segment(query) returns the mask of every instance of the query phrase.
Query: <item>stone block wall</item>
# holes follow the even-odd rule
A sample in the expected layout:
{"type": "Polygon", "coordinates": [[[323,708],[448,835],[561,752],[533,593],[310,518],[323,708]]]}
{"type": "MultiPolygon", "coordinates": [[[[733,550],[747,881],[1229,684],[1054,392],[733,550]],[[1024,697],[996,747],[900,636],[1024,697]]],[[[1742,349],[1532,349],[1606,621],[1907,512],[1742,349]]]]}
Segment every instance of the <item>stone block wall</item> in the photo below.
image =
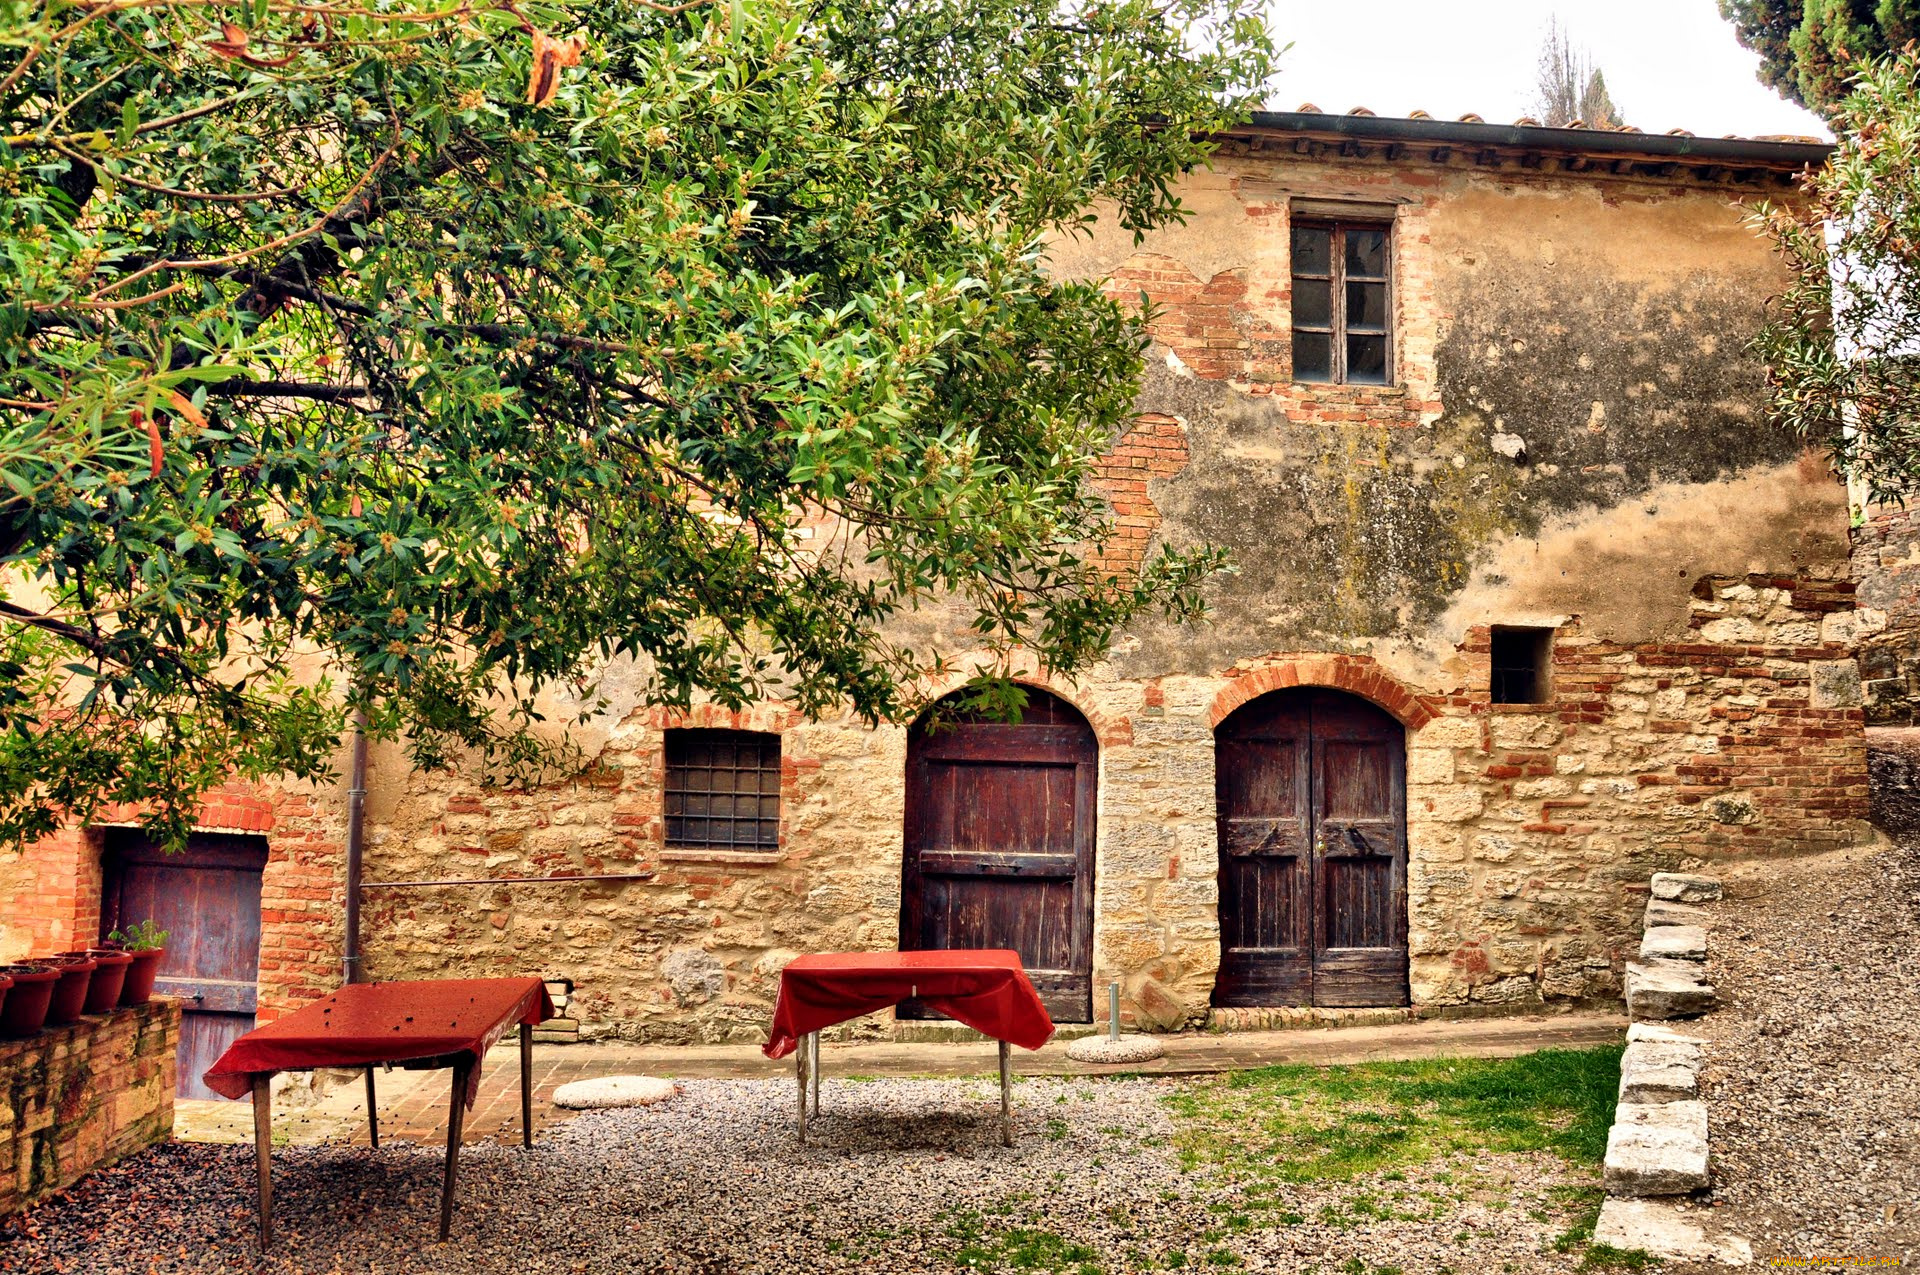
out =
{"type": "MultiPolygon", "coordinates": [[[[1465,677],[1442,690],[1407,680],[1371,656],[1315,652],[1266,654],[1213,675],[1047,683],[1093,722],[1101,745],[1096,846],[1094,982],[1121,981],[1127,1019],[1162,1030],[1204,1021],[1219,954],[1213,729],[1236,708],[1269,691],[1307,685],[1340,688],[1384,707],[1407,727],[1411,982],[1416,1006],[1520,1005],[1616,998],[1650,872],[1727,858],[1817,850],[1860,840],[1867,803],[1857,677],[1849,657],[1851,592],[1844,581],[1760,576],[1703,578],[1693,590],[1688,640],[1622,644],[1568,622],[1556,636],[1550,704],[1491,705],[1487,629],[1471,629],[1461,649],[1465,677]]],[[[584,1032],[660,1040],[754,1039],[764,1032],[782,965],[799,951],[894,947],[900,906],[905,730],[802,721],[772,708],[736,715],[709,708],[689,718],[636,709],[581,777],[545,788],[499,793],[447,776],[416,776],[370,839],[369,876],[411,877],[470,861],[473,875],[654,870],[644,884],[534,884],[374,893],[367,903],[369,969],[377,977],[520,972],[572,977],[584,1032]],[[660,821],[661,730],[680,721],[780,731],[785,770],[781,853],[737,859],[669,850],[660,821]]]]}
{"type": "Polygon", "coordinates": [[[1920,522],[1913,508],[1874,507],[1854,532],[1853,572],[1860,606],[1884,617],[1884,629],[1863,638],[1858,653],[1863,684],[1866,722],[1869,727],[1905,728],[1920,727],[1920,522]]]}
{"type": "Polygon", "coordinates": [[[178,1001],[158,998],[146,1005],[82,1019],[23,1040],[0,1042],[0,1089],[9,1107],[0,1118],[0,1215],[15,1212],[52,1192],[68,1187],[90,1172],[171,1137],[181,1009],[178,1001]]]}

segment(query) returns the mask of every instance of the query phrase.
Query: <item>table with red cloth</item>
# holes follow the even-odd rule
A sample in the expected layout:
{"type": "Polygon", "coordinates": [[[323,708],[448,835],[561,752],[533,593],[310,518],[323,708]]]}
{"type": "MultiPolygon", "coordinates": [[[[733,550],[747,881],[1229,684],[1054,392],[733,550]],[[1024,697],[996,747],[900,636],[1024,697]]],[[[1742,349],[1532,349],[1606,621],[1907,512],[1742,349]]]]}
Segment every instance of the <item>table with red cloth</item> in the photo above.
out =
{"type": "Polygon", "coordinates": [[[519,1025],[523,1145],[531,1147],[531,1029],[554,1014],[554,1008],[541,978],[507,978],[401,981],[347,984],[332,994],[236,1039],[203,1076],[207,1087],[232,1099],[252,1094],[259,1187],[259,1217],[262,1248],[271,1241],[271,1076],[277,1072],[329,1068],[353,1068],[365,1070],[370,1139],[375,1149],[379,1146],[374,1067],[397,1064],[410,1069],[452,1068],[452,1078],[439,1237],[447,1239],[456,1182],[458,1151],[465,1114],[477,1097],[481,1059],[511,1026],[519,1025]]]}
{"type": "Polygon", "coordinates": [[[799,1137],[806,1143],[810,1081],[812,1114],[818,1116],[820,1104],[820,1032],[826,1028],[912,999],[998,1041],[1003,1144],[1012,1145],[1010,1101],[1010,1044],[1037,1051],[1051,1038],[1055,1029],[1016,952],[1003,949],[945,950],[823,953],[797,957],[783,969],[769,1038],[762,1051],[774,1060],[796,1052],[796,1075],[799,1085],[799,1137]]]}

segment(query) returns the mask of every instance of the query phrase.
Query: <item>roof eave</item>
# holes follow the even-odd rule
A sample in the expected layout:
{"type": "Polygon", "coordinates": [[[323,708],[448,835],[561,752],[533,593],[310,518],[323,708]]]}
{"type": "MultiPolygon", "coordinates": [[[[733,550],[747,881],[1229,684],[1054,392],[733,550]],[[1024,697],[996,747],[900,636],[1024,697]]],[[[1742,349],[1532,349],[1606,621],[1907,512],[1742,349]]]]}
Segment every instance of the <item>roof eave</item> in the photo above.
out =
{"type": "Polygon", "coordinates": [[[1677,161],[1709,162],[1790,172],[1824,163],[1833,148],[1828,143],[1663,134],[1363,115],[1257,111],[1243,124],[1225,131],[1230,137],[1275,133],[1343,140],[1618,157],[1645,157],[1677,161]]]}

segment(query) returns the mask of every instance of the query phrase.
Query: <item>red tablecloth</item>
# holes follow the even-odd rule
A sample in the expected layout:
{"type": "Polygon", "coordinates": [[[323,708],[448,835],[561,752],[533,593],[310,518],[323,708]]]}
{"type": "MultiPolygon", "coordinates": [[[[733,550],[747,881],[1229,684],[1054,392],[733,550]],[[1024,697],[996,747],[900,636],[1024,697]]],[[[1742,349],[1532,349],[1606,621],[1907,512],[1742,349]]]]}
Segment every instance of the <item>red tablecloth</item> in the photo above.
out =
{"type": "Polygon", "coordinates": [[[800,956],[784,967],[770,1035],[762,1051],[775,1060],[793,1052],[801,1036],[898,1003],[916,995],[925,1005],[989,1036],[1033,1051],[1050,1040],[1055,1027],[1025,972],[1017,953],[1010,950],[930,950],[926,951],[833,953],[800,956]]]}
{"type": "Polygon", "coordinates": [[[209,1088],[232,1099],[246,1096],[256,1075],[326,1067],[359,1067],[467,1052],[474,1055],[465,1102],[471,1108],[478,1090],[479,1060],[511,1025],[540,1023],[555,1013],[542,979],[530,977],[486,979],[398,981],[346,985],[325,998],[236,1039],[203,1076],[209,1088]]]}

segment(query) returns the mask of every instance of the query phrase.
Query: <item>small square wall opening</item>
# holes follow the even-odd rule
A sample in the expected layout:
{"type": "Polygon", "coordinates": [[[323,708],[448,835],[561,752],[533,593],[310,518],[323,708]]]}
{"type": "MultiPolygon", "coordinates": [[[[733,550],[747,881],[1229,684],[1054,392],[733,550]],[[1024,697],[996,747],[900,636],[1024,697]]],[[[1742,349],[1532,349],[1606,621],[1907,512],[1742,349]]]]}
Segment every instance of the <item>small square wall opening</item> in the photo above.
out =
{"type": "Polygon", "coordinates": [[[1550,679],[1553,627],[1494,626],[1491,630],[1491,701],[1497,704],[1541,704],[1549,702],[1551,695],[1550,679]]]}

